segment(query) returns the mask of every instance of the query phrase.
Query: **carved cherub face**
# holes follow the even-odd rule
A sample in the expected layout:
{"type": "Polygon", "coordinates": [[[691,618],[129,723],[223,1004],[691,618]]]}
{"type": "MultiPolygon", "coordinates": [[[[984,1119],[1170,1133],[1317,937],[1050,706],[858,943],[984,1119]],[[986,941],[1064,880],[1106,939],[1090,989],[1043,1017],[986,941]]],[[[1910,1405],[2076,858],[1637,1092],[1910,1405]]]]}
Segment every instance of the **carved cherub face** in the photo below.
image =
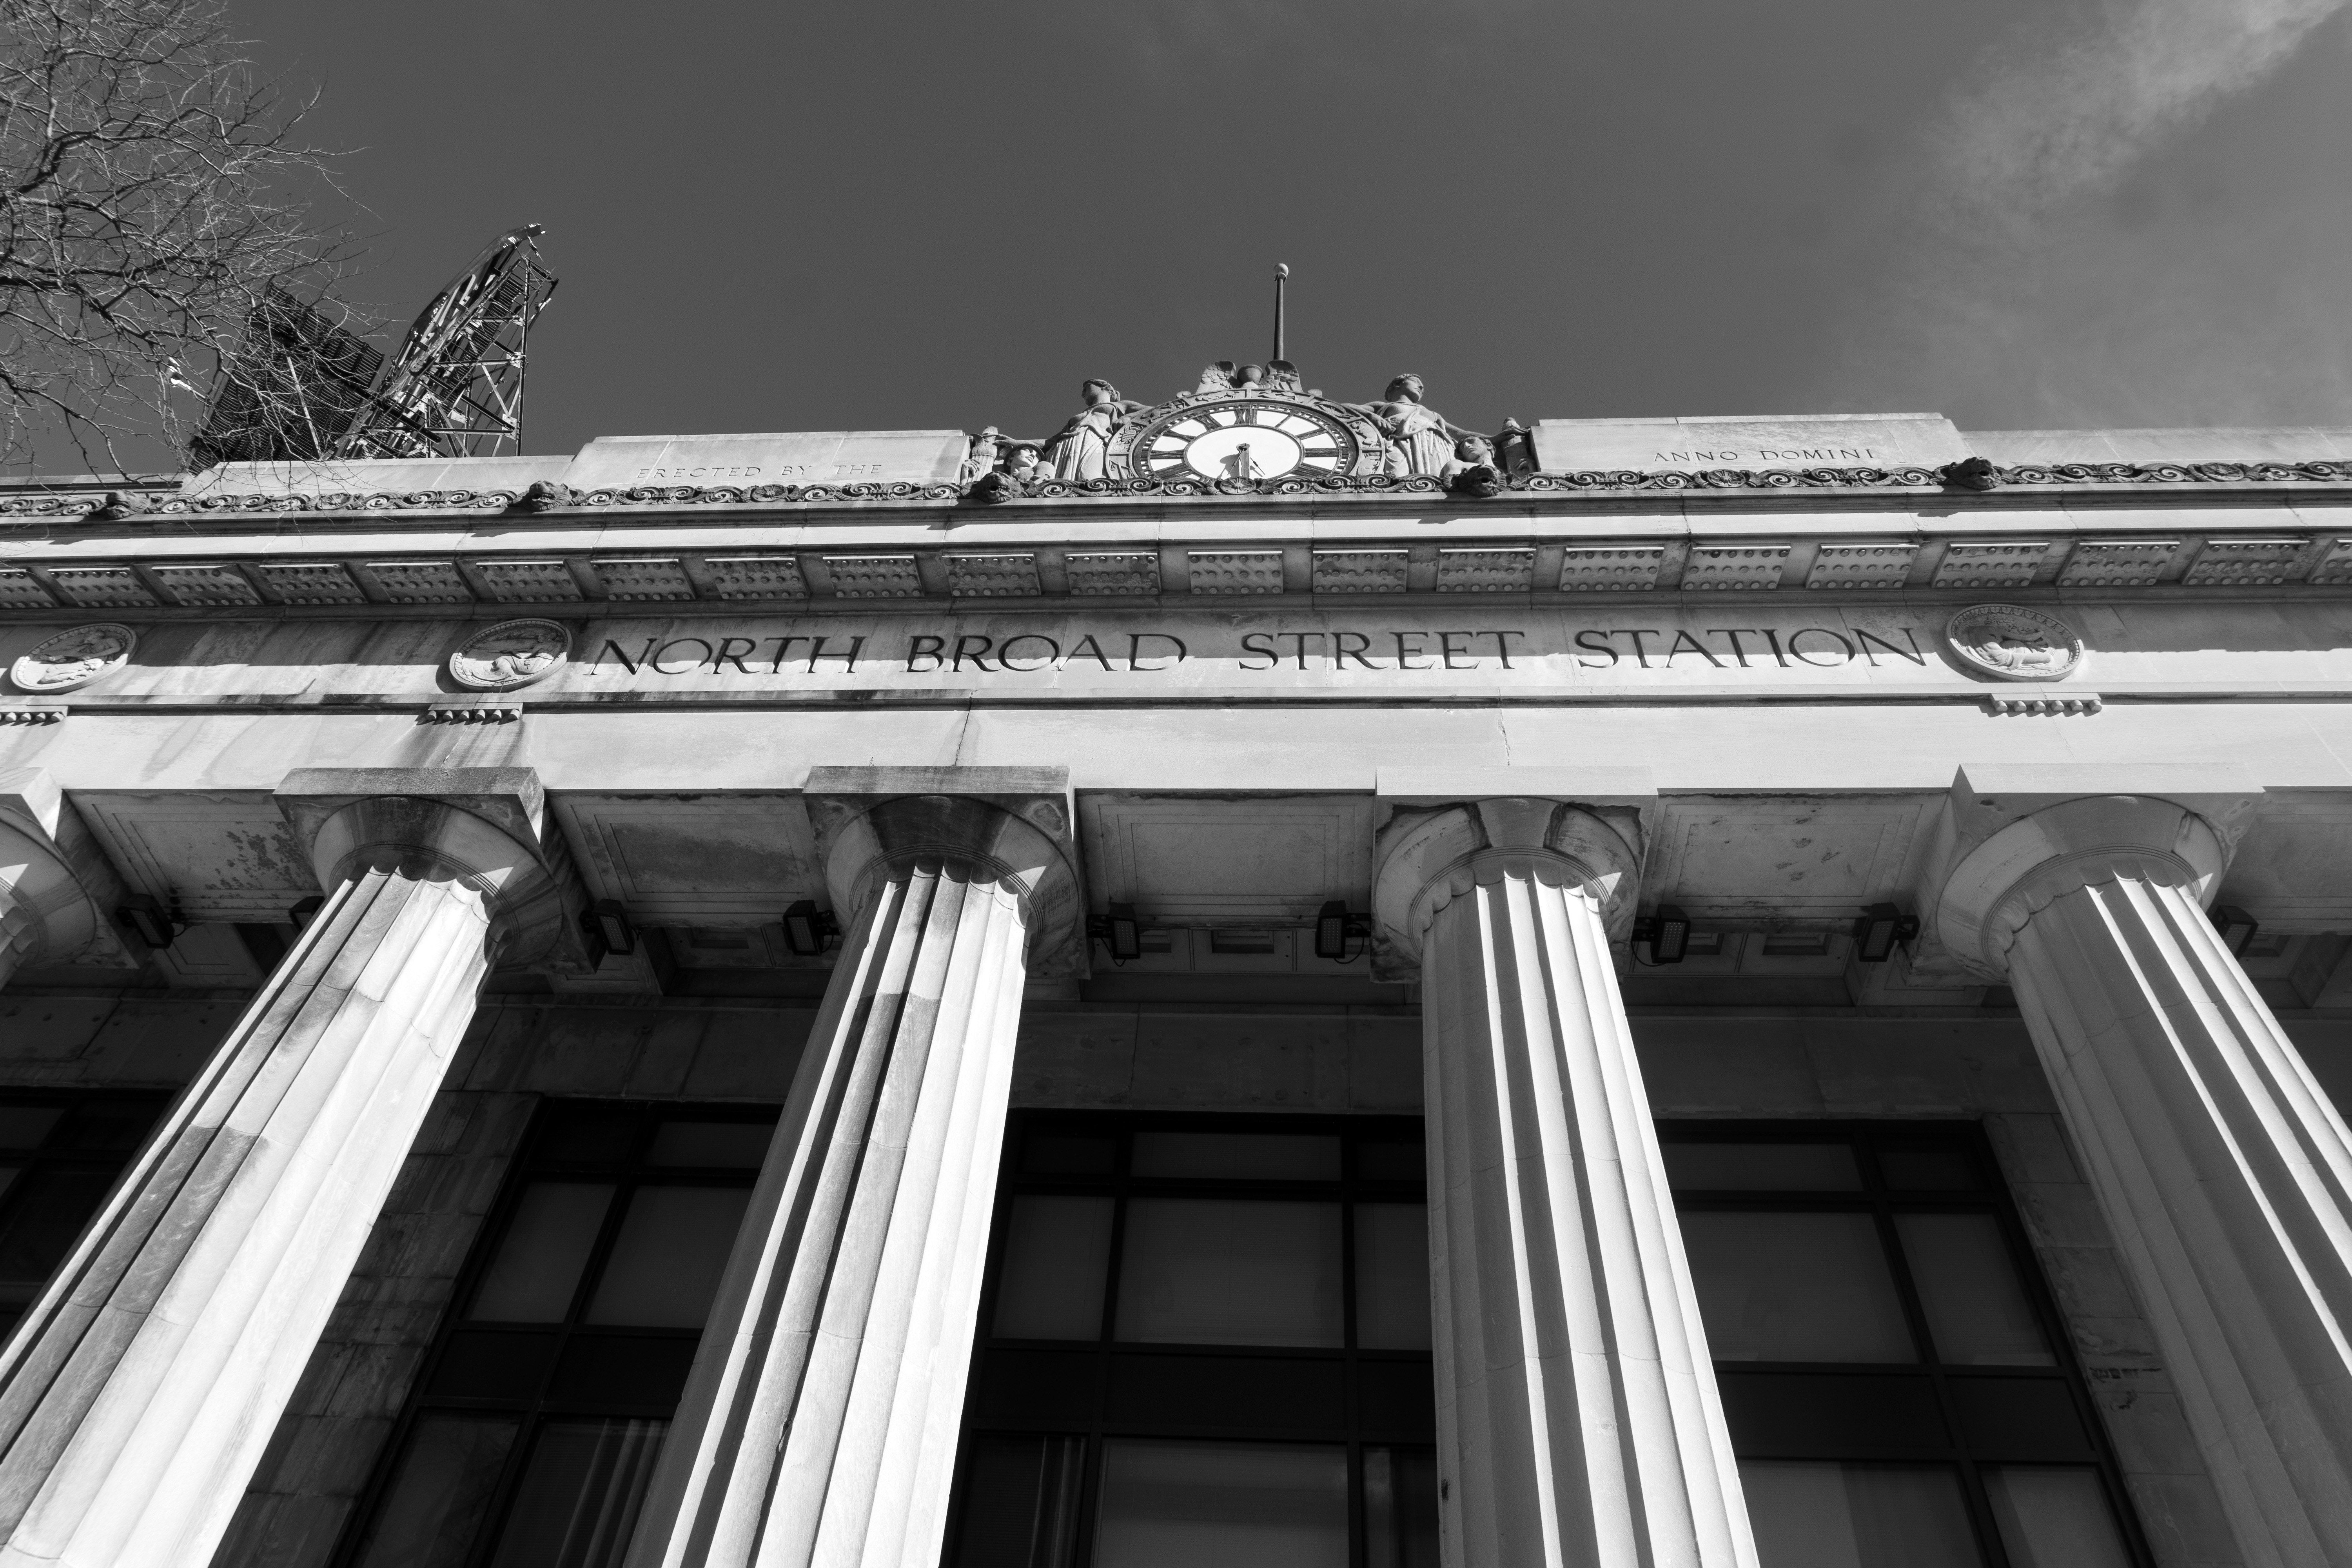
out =
{"type": "Polygon", "coordinates": [[[1496,460],[1492,442],[1481,436],[1468,436],[1458,440],[1456,447],[1456,457],[1466,463],[1491,465],[1496,460]]]}

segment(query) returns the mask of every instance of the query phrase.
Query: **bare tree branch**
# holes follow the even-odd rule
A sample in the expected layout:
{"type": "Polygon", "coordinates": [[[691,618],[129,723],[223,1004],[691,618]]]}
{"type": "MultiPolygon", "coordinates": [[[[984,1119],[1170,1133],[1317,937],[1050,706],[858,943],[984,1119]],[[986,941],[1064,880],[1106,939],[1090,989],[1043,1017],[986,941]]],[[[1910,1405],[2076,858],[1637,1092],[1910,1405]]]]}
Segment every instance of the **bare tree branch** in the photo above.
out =
{"type": "Polygon", "coordinates": [[[295,100],[257,73],[247,46],[228,34],[222,0],[0,0],[0,467],[32,461],[37,438],[68,437],[94,470],[121,470],[121,445],[143,437],[180,446],[185,437],[171,399],[173,379],[192,387],[238,375],[237,344],[273,286],[323,289],[353,258],[347,235],[318,226],[308,197],[332,180],[329,154],[299,134],[316,99],[295,100]]]}

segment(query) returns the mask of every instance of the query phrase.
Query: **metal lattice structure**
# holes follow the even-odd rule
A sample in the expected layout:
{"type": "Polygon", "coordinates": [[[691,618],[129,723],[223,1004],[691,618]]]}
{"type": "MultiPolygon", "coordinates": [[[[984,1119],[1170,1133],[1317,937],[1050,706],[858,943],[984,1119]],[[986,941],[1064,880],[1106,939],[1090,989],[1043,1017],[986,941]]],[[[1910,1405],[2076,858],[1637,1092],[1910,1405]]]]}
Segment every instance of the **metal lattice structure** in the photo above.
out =
{"type": "Polygon", "coordinates": [[[402,349],[363,417],[353,426],[341,455],[353,458],[469,457],[520,452],[527,344],[531,324],[552,295],[557,279],[540,264],[536,243],[541,226],[527,225],[499,237],[434,298],[409,330],[402,349]]]}
{"type": "Polygon", "coordinates": [[[372,388],[386,360],[383,353],[313,306],[273,283],[248,318],[244,343],[225,369],[205,426],[191,444],[191,459],[200,468],[230,461],[310,461],[339,454],[369,405],[372,388]]]}

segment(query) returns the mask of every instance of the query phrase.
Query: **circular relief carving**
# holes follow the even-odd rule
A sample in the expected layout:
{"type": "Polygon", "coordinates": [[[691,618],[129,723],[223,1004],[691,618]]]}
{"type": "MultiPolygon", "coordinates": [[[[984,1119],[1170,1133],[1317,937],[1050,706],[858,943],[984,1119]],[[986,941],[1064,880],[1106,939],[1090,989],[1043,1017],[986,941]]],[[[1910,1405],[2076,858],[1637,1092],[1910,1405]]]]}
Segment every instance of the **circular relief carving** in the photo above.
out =
{"type": "Polygon", "coordinates": [[[2000,679],[2053,682],[2074,675],[2084,665],[2087,657],[2081,638],[2065,622],[2039,610],[2012,605],[1986,605],[1969,607],[1954,616],[1948,627],[1948,641],[1958,657],[1968,666],[2000,679]]]}
{"type": "Polygon", "coordinates": [[[126,663],[137,642],[137,634],[128,626],[112,623],[98,623],[77,627],[46,640],[14,663],[9,675],[18,689],[36,694],[51,694],[78,689],[113,672],[126,663]]]}
{"type": "Polygon", "coordinates": [[[531,684],[556,671],[569,654],[572,634],[559,623],[532,617],[499,623],[473,636],[450,655],[447,667],[453,679],[462,686],[479,690],[509,690],[531,684]]]}

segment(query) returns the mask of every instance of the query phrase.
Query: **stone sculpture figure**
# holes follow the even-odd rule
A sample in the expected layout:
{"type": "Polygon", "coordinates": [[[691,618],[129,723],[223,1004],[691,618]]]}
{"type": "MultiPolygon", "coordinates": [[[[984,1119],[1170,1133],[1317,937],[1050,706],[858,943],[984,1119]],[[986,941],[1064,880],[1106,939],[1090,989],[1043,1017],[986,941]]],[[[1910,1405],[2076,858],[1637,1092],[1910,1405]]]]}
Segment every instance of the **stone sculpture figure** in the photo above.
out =
{"type": "Polygon", "coordinates": [[[1492,441],[1483,436],[1465,435],[1456,441],[1453,457],[1443,476],[1449,488],[1459,493],[1485,498],[1500,493],[1505,486],[1492,441]]]}
{"type": "Polygon", "coordinates": [[[1306,393],[1300,374],[1294,363],[1282,359],[1270,361],[1265,369],[1265,386],[1269,390],[1297,394],[1306,393]]]}
{"type": "Polygon", "coordinates": [[[1201,373],[1194,391],[1195,395],[1229,392],[1234,385],[1234,362],[1222,360],[1206,366],[1201,373]]]}
{"type": "Polygon", "coordinates": [[[1475,434],[1454,426],[1425,405],[1423,383],[1419,376],[1408,374],[1391,380],[1381,401],[1350,406],[1370,417],[1389,443],[1385,469],[1391,478],[1419,475],[1444,477],[1459,441],[1475,434]]]}
{"type": "Polygon", "coordinates": [[[961,477],[968,484],[999,467],[1003,443],[1001,431],[992,425],[971,437],[961,477]]]}
{"type": "Polygon", "coordinates": [[[1080,481],[1104,479],[1107,471],[1107,455],[1111,437],[1121,423],[1146,405],[1122,398],[1109,382],[1097,379],[1084,383],[1081,391],[1087,405],[1045,444],[1052,464],[1052,478],[1080,481]]]}

